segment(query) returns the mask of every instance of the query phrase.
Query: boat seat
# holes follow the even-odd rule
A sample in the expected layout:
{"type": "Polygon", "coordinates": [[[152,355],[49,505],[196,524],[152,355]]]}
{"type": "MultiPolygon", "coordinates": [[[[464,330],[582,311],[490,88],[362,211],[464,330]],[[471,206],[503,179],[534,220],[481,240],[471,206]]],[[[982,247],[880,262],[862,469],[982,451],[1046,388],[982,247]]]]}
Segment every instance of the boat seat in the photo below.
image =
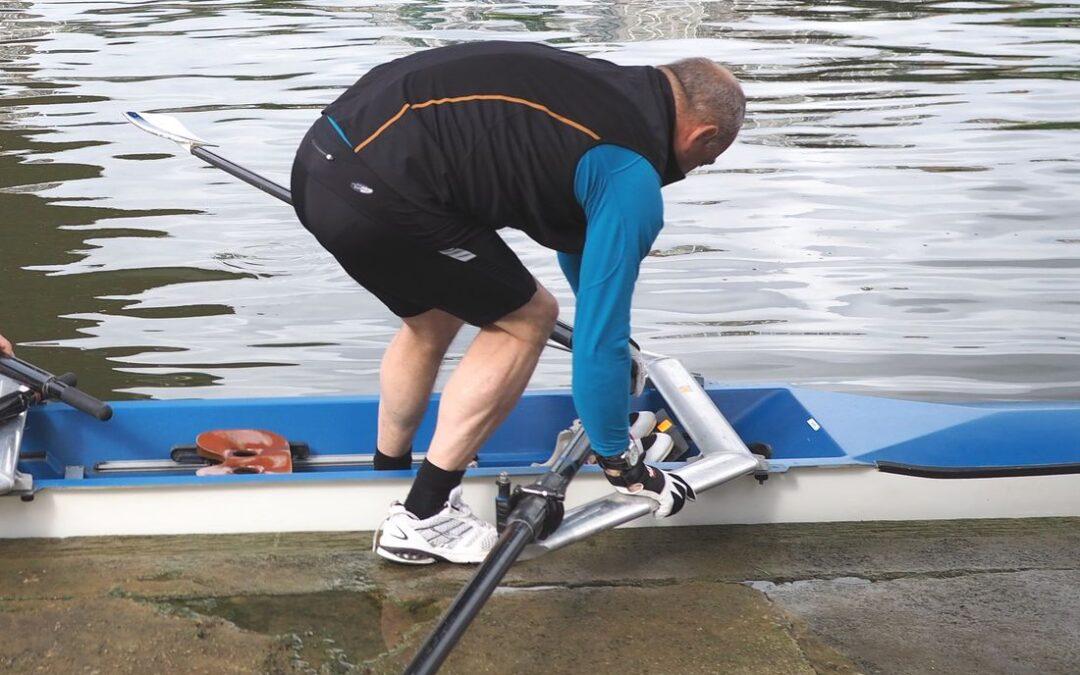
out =
{"type": "Polygon", "coordinates": [[[195,440],[199,456],[216,463],[211,466],[199,469],[196,475],[240,474],[247,473],[292,473],[292,455],[289,442],[285,437],[270,431],[254,429],[222,429],[200,433],[195,440]]]}

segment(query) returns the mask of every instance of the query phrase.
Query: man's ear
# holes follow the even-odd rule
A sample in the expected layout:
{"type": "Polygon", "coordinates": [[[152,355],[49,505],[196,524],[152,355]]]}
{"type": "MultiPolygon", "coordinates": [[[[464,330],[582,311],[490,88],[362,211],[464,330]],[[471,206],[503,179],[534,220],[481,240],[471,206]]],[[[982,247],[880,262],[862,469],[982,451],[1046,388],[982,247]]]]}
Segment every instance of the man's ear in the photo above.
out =
{"type": "Polygon", "coordinates": [[[703,125],[698,127],[691,133],[691,142],[696,145],[701,144],[707,144],[716,140],[719,134],[719,130],[717,126],[713,125],[703,125]]]}

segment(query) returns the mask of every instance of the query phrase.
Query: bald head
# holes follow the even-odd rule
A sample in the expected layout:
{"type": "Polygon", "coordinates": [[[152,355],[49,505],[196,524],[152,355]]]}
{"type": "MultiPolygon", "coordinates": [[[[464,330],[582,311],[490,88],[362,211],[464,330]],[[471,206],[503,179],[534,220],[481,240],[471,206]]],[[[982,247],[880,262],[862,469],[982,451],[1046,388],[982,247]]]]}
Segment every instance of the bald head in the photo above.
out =
{"type": "Polygon", "coordinates": [[[684,172],[704,164],[711,164],[734,140],[741,128],[745,113],[745,97],[739,82],[729,70],[707,58],[695,57],[680,60],[660,67],[668,77],[676,96],[677,111],[675,149],[680,166],[684,172]]]}

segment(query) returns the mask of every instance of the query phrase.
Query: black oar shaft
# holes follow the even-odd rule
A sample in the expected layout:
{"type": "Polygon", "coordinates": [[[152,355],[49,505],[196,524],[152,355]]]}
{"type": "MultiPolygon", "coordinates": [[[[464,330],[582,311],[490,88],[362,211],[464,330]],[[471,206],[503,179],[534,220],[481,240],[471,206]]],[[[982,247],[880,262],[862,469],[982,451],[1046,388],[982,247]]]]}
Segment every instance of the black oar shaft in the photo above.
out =
{"type": "Polygon", "coordinates": [[[0,373],[18,381],[32,388],[40,390],[54,376],[48,372],[31,363],[14,356],[10,357],[0,356],[0,373]]]}
{"type": "Polygon", "coordinates": [[[430,635],[405,671],[406,675],[425,675],[436,673],[466,630],[524,549],[533,540],[533,531],[524,523],[519,521],[508,524],[497,544],[468,583],[462,590],[435,630],[430,635]]]}
{"type": "Polygon", "coordinates": [[[408,675],[429,675],[437,672],[454,647],[526,546],[536,538],[553,504],[545,495],[564,495],[569,483],[589,456],[591,447],[583,430],[579,428],[566,450],[551,469],[528,489],[532,491],[524,495],[508,517],[506,526],[496,545],[487,556],[470,581],[457,596],[404,672],[408,675]]]}
{"type": "Polygon", "coordinates": [[[568,350],[572,350],[572,342],[573,328],[569,325],[561,321],[557,321],[555,327],[552,332],[550,339],[557,344],[568,350]]]}
{"type": "Polygon", "coordinates": [[[104,421],[111,418],[112,410],[109,405],[83,392],[72,385],[74,376],[68,375],[56,376],[28,362],[16,357],[0,357],[0,373],[25,385],[45,397],[58,399],[79,410],[104,421]]]}
{"type": "Polygon", "coordinates": [[[194,146],[191,151],[193,155],[214,166],[221,169],[247,183],[288,204],[293,204],[290,190],[264,177],[214,153],[201,146],[194,146]]]}

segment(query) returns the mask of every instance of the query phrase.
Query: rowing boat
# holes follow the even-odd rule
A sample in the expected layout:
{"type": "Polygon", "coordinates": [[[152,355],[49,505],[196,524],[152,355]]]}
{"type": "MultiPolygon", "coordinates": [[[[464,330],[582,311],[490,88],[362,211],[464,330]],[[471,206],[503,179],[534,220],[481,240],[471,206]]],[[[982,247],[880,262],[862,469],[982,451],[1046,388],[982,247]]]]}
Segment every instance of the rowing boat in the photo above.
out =
{"type": "MultiPolygon", "coordinates": [[[[589,450],[584,433],[567,433],[576,417],[569,390],[529,391],[480,452],[465,480],[466,498],[484,518],[520,512],[520,502],[541,503],[524,522],[531,531],[543,517],[550,522],[521,540],[532,542],[526,556],[542,554],[617,525],[665,525],[1080,516],[1080,402],[934,403],[864,396],[769,384],[732,386],[704,382],[673,359],[650,353],[644,364],[652,387],[633,401],[636,410],[661,411],[686,452],[664,467],[680,474],[701,495],[695,505],[664,521],[649,520],[647,499],[615,494],[595,466],[581,466],[589,450]],[[509,481],[542,477],[510,497],[509,481]]],[[[117,402],[114,417],[105,424],[58,405],[33,406],[14,391],[36,381],[40,398],[59,398],[103,419],[110,409],[74,388],[75,376],[54,377],[30,364],[0,357],[0,495],[0,538],[207,533],[374,530],[390,502],[405,495],[414,471],[375,472],[371,467],[378,401],[371,396],[117,402]],[[183,450],[209,429],[269,430],[289,443],[292,472],[200,476],[200,455],[183,450]]],[[[210,144],[168,115],[126,112],[124,119],[144,130],[179,144],[194,156],[289,204],[290,190],[207,149],[210,144]]],[[[415,442],[420,448],[430,440],[439,401],[434,397],[415,442]]],[[[561,323],[551,337],[554,343],[571,349],[572,329],[561,323]]]]}
{"type": "MultiPolygon", "coordinates": [[[[378,400],[373,396],[113,402],[113,418],[104,423],[57,403],[38,406],[0,427],[0,455],[13,448],[18,454],[16,478],[8,482],[9,497],[0,500],[0,538],[248,532],[362,531],[375,529],[391,500],[404,497],[413,471],[374,472],[371,466],[378,400]],[[216,428],[265,428],[306,449],[289,474],[195,475],[204,462],[172,452],[174,447],[192,444],[199,433],[216,428]]],[[[1080,516],[1080,402],[932,403],[865,396],[778,385],[728,386],[708,382],[702,390],[747,448],[760,453],[754,466],[721,490],[706,494],[676,517],[660,521],[643,517],[632,524],[653,525],[1080,516]]],[[[506,421],[479,451],[478,461],[465,478],[465,496],[481,516],[493,519],[498,477],[520,480],[546,471],[560,433],[572,425],[576,413],[567,390],[528,391],[506,421]]],[[[611,496],[611,489],[595,467],[584,466],[565,498],[570,522],[576,508],[611,496]]],[[[671,413],[680,403],[654,386],[633,402],[636,409],[671,413]]],[[[663,467],[689,469],[705,457],[691,432],[686,456],[663,467]]],[[[435,397],[419,432],[416,447],[424,447],[433,428],[438,401],[435,397]]],[[[17,383],[0,375],[1,394],[17,383]]],[[[672,413],[675,434],[685,421],[672,413]]]]}

